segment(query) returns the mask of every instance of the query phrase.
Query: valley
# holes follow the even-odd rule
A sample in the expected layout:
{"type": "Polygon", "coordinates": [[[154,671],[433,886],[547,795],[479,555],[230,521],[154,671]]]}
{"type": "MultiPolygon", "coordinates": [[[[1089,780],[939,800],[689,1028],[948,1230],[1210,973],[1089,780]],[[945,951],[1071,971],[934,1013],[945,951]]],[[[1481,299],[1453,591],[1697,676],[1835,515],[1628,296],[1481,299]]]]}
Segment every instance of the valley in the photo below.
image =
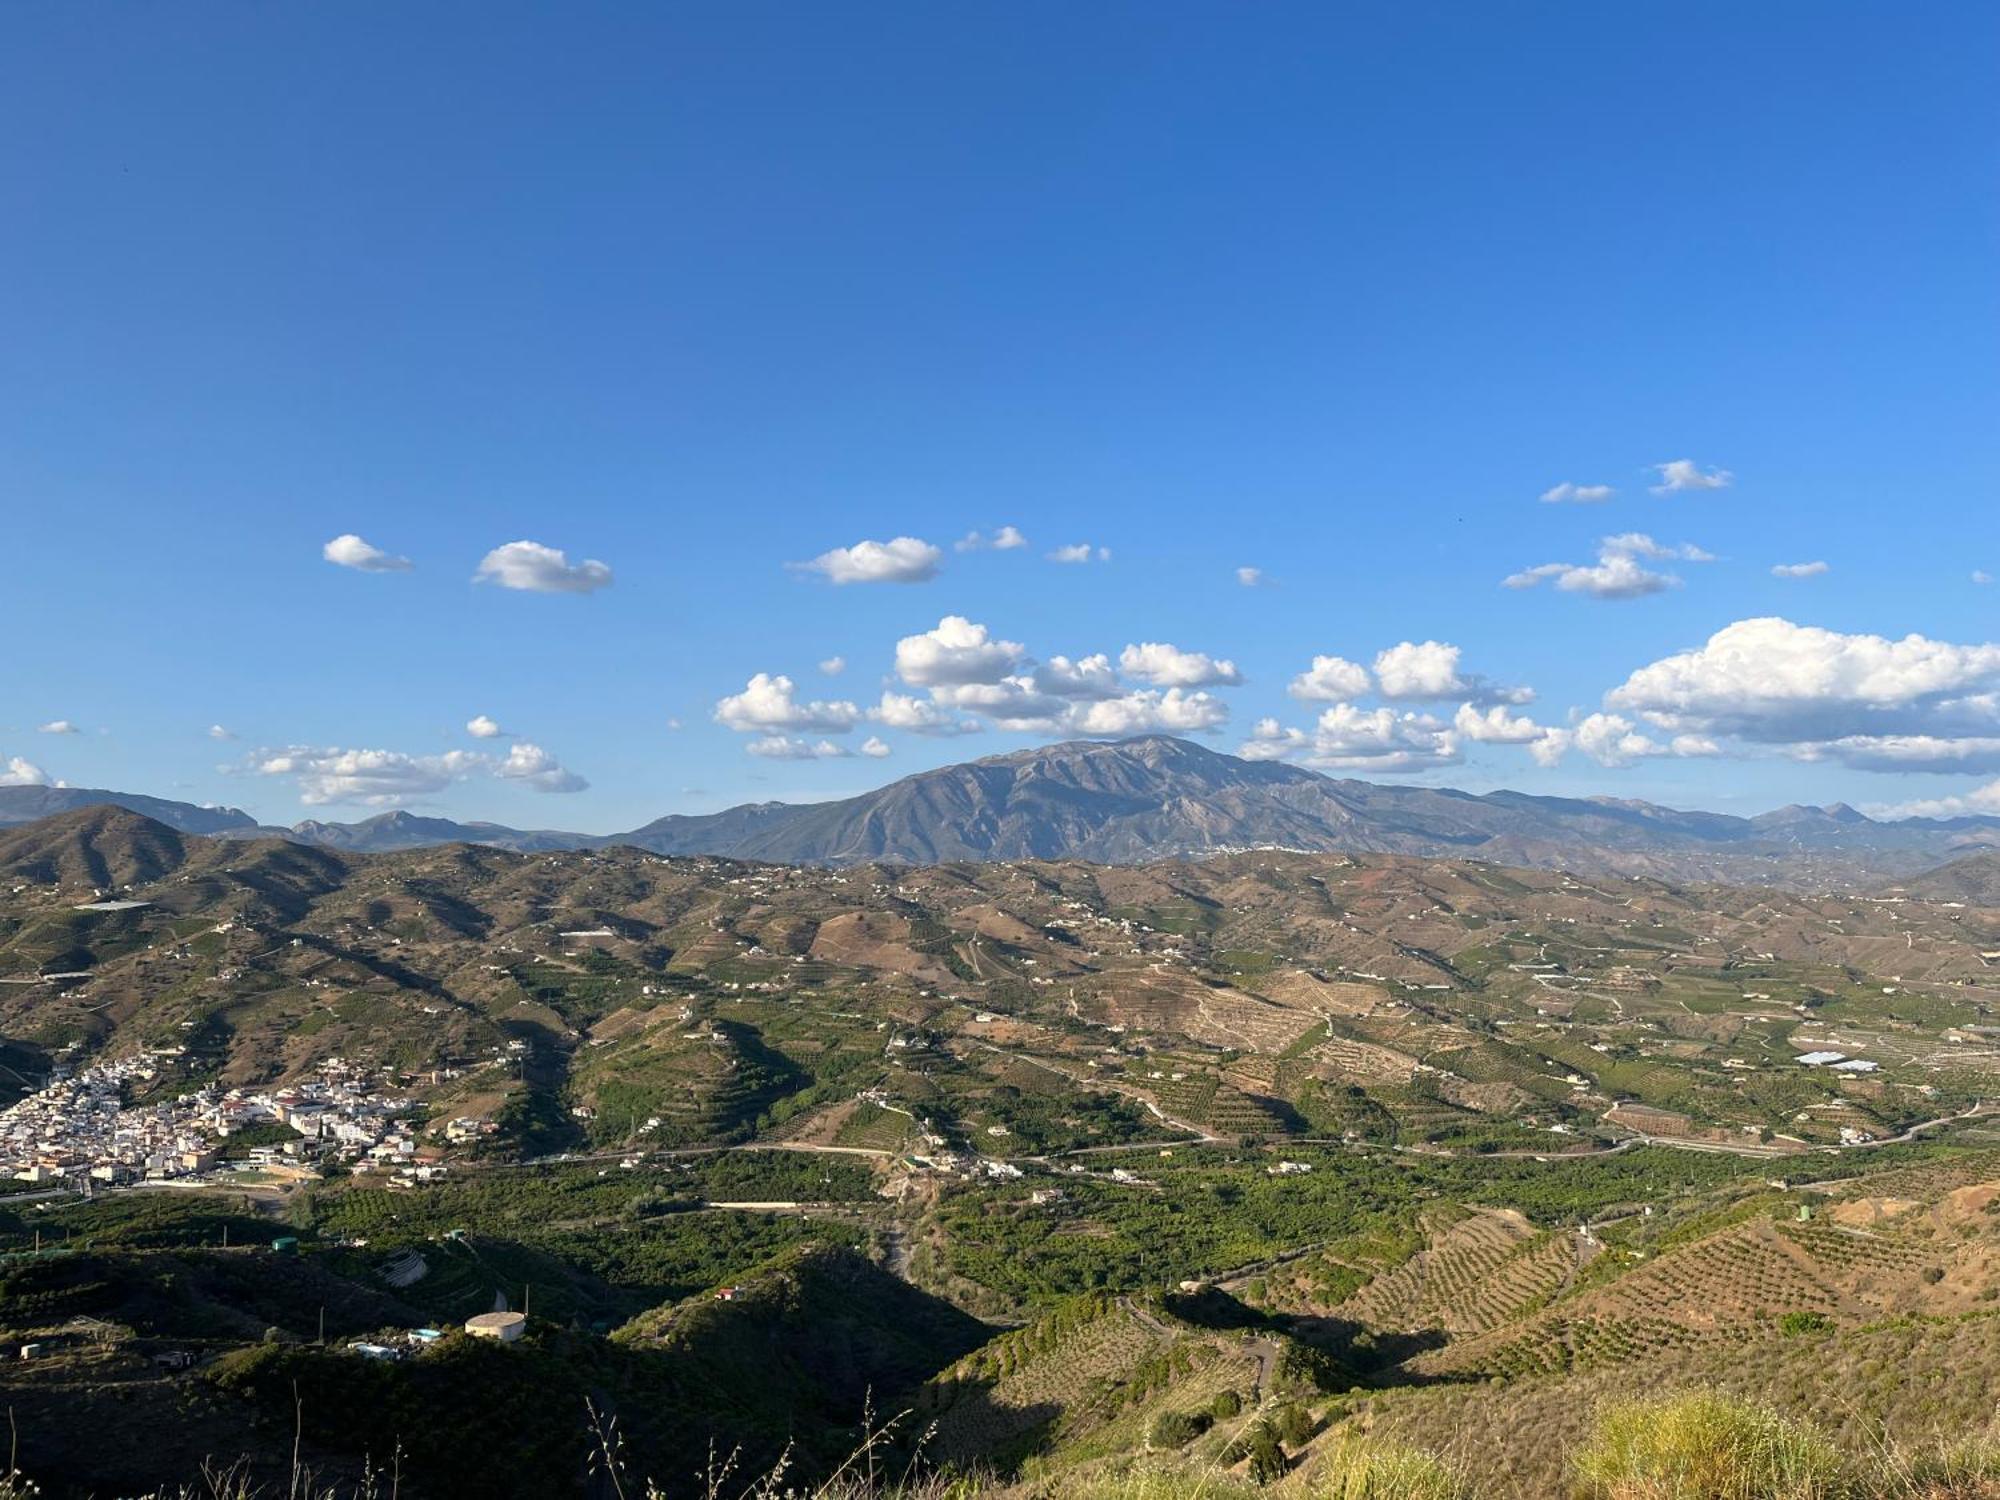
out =
{"type": "Polygon", "coordinates": [[[52,1494],[89,1494],[240,1452],[259,1476],[283,1475],[295,1439],[340,1483],[401,1449],[405,1493],[552,1494],[592,1469],[591,1411],[617,1419],[622,1462],[672,1495],[704,1491],[689,1454],[726,1439],[746,1464],[829,1473],[876,1418],[902,1413],[897,1461],[1057,1486],[1115,1470],[1137,1454],[1272,1481],[1351,1440],[1404,1443],[1462,1466],[1485,1496],[1544,1496],[1601,1397],[1715,1382],[1857,1436],[1872,1421],[1902,1437],[1982,1428],[1982,1380],[2000,1375],[2000,1244],[1992,1230],[2000,1147],[2000,909],[1983,901],[1986,856],[1862,888],[1743,887],[1390,854],[1243,850],[1194,861],[776,865],[624,847],[523,852],[453,843],[379,854],[185,832],[101,803],[0,831],[0,1022],[11,1193],[0,1195],[0,1323],[19,1358],[1,1367],[27,1467],[52,1494]],[[1883,1371],[1897,1368],[1982,1373],[1911,1403],[1883,1371]],[[458,1331],[496,1308],[527,1313],[526,1338],[502,1345],[458,1331]],[[1846,1370],[1836,1400],[1811,1370],[1846,1370]]]}

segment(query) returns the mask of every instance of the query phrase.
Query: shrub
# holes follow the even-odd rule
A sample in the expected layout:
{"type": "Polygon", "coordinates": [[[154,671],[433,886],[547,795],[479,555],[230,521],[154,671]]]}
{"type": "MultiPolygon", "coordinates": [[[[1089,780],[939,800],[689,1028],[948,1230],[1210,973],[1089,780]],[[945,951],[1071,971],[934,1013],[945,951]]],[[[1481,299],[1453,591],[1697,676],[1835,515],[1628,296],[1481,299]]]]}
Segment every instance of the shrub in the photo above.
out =
{"type": "Polygon", "coordinates": [[[1609,1405],[1574,1462],[1590,1494],[1609,1500],[1845,1500],[1853,1494],[1838,1450],[1817,1428],[1710,1392],[1609,1405]]]}
{"type": "Polygon", "coordinates": [[[1790,1338],[1832,1331],[1835,1325],[1831,1318],[1823,1314],[1809,1311],[1796,1310],[1783,1314],[1778,1321],[1778,1327],[1781,1333],[1790,1338]]]}
{"type": "Polygon", "coordinates": [[[1346,1436],[1325,1455],[1311,1474],[1308,1490],[1313,1500],[1472,1500],[1473,1490],[1461,1470],[1428,1452],[1346,1436]]]}
{"type": "Polygon", "coordinates": [[[1214,1396],[1209,1408],[1210,1415],[1218,1420],[1227,1420],[1239,1415],[1242,1409],[1241,1397],[1235,1392],[1226,1390],[1214,1396]]]}
{"type": "Polygon", "coordinates": [[[1894,1453],[1887,1467],[1891,1478],[1879,1490],[1885,1500],[1973,1500],[2000,1500],[2000,1446],[1987,1439],[1970,1439],[1957,1443],[1918,1451],[1894,1453]]]}
{"type": "Polygon", "coordinates": [[[1205,1414],[1165,1411],[1156,1416],[1151,1428],[1150,1441],[1155,1448],[1179,1448],[1190,1442],[1207,1428],[1209,1420],[1205,1414]]]}

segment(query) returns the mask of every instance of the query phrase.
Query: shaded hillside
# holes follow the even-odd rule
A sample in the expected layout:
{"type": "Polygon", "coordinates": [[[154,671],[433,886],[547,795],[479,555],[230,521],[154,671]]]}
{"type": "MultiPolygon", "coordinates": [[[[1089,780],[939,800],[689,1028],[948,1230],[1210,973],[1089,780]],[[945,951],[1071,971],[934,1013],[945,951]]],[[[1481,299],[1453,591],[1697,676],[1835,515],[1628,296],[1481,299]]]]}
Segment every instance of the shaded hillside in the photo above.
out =
{"type": "Polygon", "coordinates": [[[0,879],[43,885],[60,885],[112,890],[155,881],[185,864],[189,847],[180,832],[165,824],[114,805],[102,804],[60,813],[21,827],[0,831],[0,879]]]}
{"type": "Polygon", "coordinates": [[[1911,895],[1930,901],[1960,901],[1980,907],[2000,907],[2000,852],[1989,851],[1962,859],[1903,882],[1899,888],[1911,895]]]}

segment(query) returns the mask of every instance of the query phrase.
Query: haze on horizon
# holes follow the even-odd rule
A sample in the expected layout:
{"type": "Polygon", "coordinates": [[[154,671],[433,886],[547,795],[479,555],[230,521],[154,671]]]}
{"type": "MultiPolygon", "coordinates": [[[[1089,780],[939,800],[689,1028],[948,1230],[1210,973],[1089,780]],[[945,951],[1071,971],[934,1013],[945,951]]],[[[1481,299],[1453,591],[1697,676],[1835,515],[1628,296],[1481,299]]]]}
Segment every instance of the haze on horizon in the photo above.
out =
{"type": "Polygon", "coordinates": [[[1162,733],[1366,780],[1622,797],[1744,814],[1799,801],[1929,814],[2000,811],[1995,232],[1991,10],[1948,5],[1925,27],[1873,4],[1421,12],[741,8],[564,12],[514,5],[309,10],[17,9],[0,22],[0,150],[14,231],[1,242],[0,459],[14,643],[0,655],[0,783],[62,782],[244,807],[272,824],[387,809],[600,832],[742,802],[843,797],[922,769],[1055,740],[1162,733]]]}

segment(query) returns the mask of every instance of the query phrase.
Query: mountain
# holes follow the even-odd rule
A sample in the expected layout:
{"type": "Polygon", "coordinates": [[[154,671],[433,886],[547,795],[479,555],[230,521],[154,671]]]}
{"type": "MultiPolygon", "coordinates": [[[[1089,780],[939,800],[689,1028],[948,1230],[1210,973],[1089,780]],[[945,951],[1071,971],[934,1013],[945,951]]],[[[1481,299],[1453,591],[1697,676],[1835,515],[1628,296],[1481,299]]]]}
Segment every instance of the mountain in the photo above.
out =
{"type": "Polygon", "coordinates": [[[285,835],[297,841],[357,853],[381,853],[452,843],[465,843],[525,852],[581,849],[602,842],[594,836],[545,830],[524,831],[489,822],[463,823],[396,810],[351,824],[308,820],[292,826],[285,835]]]}
{"type": "Polygon", "coordinates": [[[1924,900],[1944,902],[1960,902],[1983,907],[2000,907],[2000,851],[1987,851],[1958,860],[1903,883],[1901,889],[1924,900]]]}
{"type": "Polygon", "coordinates": [[[0,878],[37,884],[87,886],[107,891],[149,883],[180,868],[186,861],[189,849],[179,829],[110,803],[67,810],[24,826],[0,829],[0,878]]]}
{"type": "Polygon", "coordinates": [[[28,823],[77,809],[108,805],[135,812],[183,833],[218,835],[258,831],[256,820],[240,809],[211,807],[137,794],[98,789],[38,786],[0,787],[0,827],[28,823]]]}
{"type": "Polygon", "coordinates": [[[862,796],[812,805],[756,804],[701,817],[670,816],[609,840],[665,854],[707,853],[787,863],[922,863],[1062,858],[1124,864],[1258,847],[1473,858],[1520,866],[1757,882],[1835,882],[1920,871],[1965,850],[2000,845],[2000,818],[1878,823],[1847,807],[1791,808],[1757,818],[1681,811],[1636,801],[1542,797],[1507,791],[1476,795],[1450,789],[1337,780],[1285,763],[1248,761],[1178,739],[1154,736],[1114,742],[1069,742],[923,772],[862,796]]]}
{"type": "Polygon", "coordinates": [[[1565,798],[1335,779],[1287,763],[1246,760],[1173,737],[1149,736],[1113,742],[1068,741],[925,771],[856,797],[814,804],[754,803],[706,815],[673,815],[609,836],[428,817],[399,809],[352,823],[305,821],[285,830],[260,826],[249,814],[114,792],[43,788],[0,788],[0,827],[87,805],[112,804],[148,815],[175,829],[242,839],[269,838],[366,855],[461,842],[524,853],[629,845],[664,855],[703,854],[790,864],[921,863],[1071,858],[1106,864],[1134,864],[1254,848],[1468,858],[1515,866],[1741,883],[1837,888],[1911,876],[1972,852],[2000,848],[2000,817],[1878,822],[1845,805],[1785,808],[1748,818],[1610,798],[1565,798]]]}

